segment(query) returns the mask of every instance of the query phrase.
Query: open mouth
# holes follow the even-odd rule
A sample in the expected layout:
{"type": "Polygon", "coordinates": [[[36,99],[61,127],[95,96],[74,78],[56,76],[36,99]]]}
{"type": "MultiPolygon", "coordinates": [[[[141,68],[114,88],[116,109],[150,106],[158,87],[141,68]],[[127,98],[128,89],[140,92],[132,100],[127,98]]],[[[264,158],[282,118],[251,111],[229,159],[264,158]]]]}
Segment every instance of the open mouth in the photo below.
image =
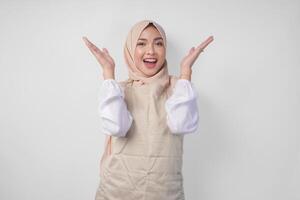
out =
{"type": "Polygon", "coordinates": [[[156,63],[157,61],[157,59],[153,58],[147,58],[142,60],[146,63],[156,63]]]}
{"type": "Polygon", "coordinates": [[[155,58],[145,58],[147,59],[143,59],[143,63],[144,62],[146,67],[151,68],[155,67],[157,62],[157,59],[155,58]]]}

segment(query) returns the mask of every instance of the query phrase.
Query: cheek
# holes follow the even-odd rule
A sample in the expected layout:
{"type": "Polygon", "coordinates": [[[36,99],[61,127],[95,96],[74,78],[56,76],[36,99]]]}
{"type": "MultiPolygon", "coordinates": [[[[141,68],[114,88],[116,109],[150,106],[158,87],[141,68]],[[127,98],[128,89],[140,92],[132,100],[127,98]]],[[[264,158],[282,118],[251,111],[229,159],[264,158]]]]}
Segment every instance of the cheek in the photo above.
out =
{"type": "Polygon", "coordinates": [[[158,52],[159,56],[162,61],[164,61],[166,56],[166,53],[164,49],[160,49],[158,52]]]}
{"type": "Polygon", "coordinates": [[[138,62],[142,62],[143,54],[144,53],[140,50],[136,49],[134,57],[135,62],[137,63],[138,62]]]}

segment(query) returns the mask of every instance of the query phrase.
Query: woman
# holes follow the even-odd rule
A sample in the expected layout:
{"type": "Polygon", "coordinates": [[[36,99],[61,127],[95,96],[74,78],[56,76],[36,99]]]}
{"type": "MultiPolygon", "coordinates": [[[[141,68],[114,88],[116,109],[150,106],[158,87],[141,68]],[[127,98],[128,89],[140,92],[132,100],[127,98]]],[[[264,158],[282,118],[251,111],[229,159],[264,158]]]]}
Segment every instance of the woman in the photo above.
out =
{"type": "Polygon", "coordinates": [[[112,200],[124,199],[133,200],[137,199],[158,200],[184,200],[184,194],[182,170],[183,139],[185,134],[195,132],[198,124],[198,116],[195,89],[191,83],[192,65],[206,46],[213,40],[212,36],[195,48],[191,48],[189,52],[183,59],[180,66],[180,77],[169,75],[166,57],[166,36],[162,27],[157,23],[151,20],[144,20],[134,24],[129,33],[124,48],[124,54],[128,69],[129,79],[117,83],[114,79],[115,64],[107,49],[100,50],[85,37],[83,38],[86,44],[102,66],[104,81],[99,107],[100,114],[102,121],[103,132],[107,135],[106,140],[105,151],[101,160],[101,179],[96,195],[95,200],[107,199],[112,200]]]}

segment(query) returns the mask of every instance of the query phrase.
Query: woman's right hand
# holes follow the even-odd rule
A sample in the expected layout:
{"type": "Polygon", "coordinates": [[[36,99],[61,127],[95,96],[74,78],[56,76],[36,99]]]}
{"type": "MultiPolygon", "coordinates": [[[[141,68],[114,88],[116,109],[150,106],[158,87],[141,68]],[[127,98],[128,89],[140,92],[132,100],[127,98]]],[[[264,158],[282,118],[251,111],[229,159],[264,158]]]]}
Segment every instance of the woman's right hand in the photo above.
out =
{"type": "Polygon", "coordinates": [[[115,63],[113,59],[109,54],[108,50],[105,48],[101,51],[98,47],[88,40],[87,37],[82,37],[86,45],[95,57],[102,67],[103,71],[103,75],[104,79],[113,79],[115,78],[114,74],[115,68],[115,63]]]}

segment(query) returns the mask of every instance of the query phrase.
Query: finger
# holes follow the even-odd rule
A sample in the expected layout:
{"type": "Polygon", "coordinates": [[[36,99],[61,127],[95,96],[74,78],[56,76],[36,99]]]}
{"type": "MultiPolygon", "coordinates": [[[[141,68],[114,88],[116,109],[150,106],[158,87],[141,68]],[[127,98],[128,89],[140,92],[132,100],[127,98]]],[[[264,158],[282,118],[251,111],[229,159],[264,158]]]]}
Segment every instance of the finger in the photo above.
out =
{"type": "Polygon", "coordinates": [[[192,47],[189,52],[189,54],[192,54],[194,52],[195,48],[196,47],[192,47]]]}
{"type": "Polygon", "coordinates": [[[188,56],[190,61],[191,61],[191,65],[193,65],[193,64],[196,60],[200,54],[200,53],[204,51],[204,49],[209,43],[213,41],[213,36],[211,36],[209,37],[196,48],[194,48],[194,47],[190,49],[189,54],[184,58],[185,60],[188,56]]]}
{"type": "Polygon", "coordinates": [[[88,45],[88,47],[91,52],[97,59],[98,60],[100,61],[103,60],[104,56],[104,52],[102,52],[99,48],[92,44],[91,43],[89,47],[88,45]]]}
{"type": "Polygon", "coordinates": [[[99,47],[95,47],[97,46],[95,45],[85,37],[83,37],[83,38],[85,42],[89,48],[96,51],[98,50],[101,51],[97,48],[99,47]]]}
{"type": "Polygon", "coordinates": [[[208,44],[212,42],[214,38],[212,37],[214,36],[211,36],[209,37],[196,48],[198,49],[202,49],[203,50],[207,45],[208,47],[208,44]]]}
{"type": "Polygon", "coordinates": [[[86,38],[84,38],[85,41],[88,47],[93,54],[94,56],[98,57],[100,57],[98,56],[103,57],[103,51],[102,51],[95,45],[86,38]]]}
{"type": "Polygon", "coordinates": [[[214,36],[211,36],[209,37],[203,42],[204,48],[210,43],[212,42],[214,38],[212,37],[214,36]]]}
{"type": "Polygon", "coordinates": [[[204,51],[204,49],[199,46],[196,48],[195,49],[192,54],[192,56],[196,59],[199,55],[200,53],[204,51]]]}
{"type": "Polygon", "coordinates": [[[86,46],[89,47],[89,43],[87,39],[88,38],[83,38],[83,40],[86,46]]]}
{"type": "Polygon", "coordinates": [[[88,40],[86,36],[84,36],[81,38],[85,41],[88,40]]]}
{"type": "Polygon", "coordinates": [[[113,61],[113,60],[111,56],[110,56],[108,51],[107,48],[103,48],[104,53],[106,54],[106,58],[110,60],[112,63],[113,61]]]}
{"type": "Polygon", "coordinates": [[[92,43],[86,38],[88,37],[82,37],[82,38],[87,46],[90,46],[92,43]]]}
{"type": "Polygon", "coordinates": [[[105,57],[107,57],[107,56],[103,55],[106,54],[108,55],[108,60],[109,59],[111,59],[109,55],[108,54],[108,50],[105,48],[104,47],[102,52],[96,45],[95,45],[91,42],[85,37],[83,37],[83,39],[86,43],[88,47],[91,52],[102,66],[104,63],[105,57]]]}
{"type": "Polygon", "coordinates": [[[108,50],[105,48],[103,48],[103,51],[107,54],[109,54],[108,50]]]}

